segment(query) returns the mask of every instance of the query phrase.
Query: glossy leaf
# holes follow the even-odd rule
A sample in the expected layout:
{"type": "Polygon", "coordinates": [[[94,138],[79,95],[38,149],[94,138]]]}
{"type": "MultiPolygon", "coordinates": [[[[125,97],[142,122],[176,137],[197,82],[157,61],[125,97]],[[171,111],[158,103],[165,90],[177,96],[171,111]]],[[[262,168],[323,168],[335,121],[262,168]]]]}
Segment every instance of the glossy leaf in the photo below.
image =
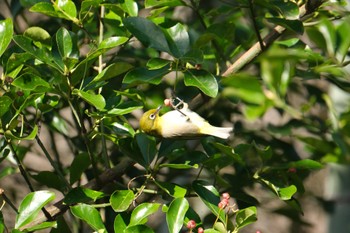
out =
{"type": "Polygon", "coordinates": [[[69,193],[65,195],[64,202],[65,204],[70,205],[78,203],[84,203],[95,202],[95,201],[104,197],[105,197],[105,194],[103,192],[97,191],[91,189],[79,187],[77,187],[69,191],[69,193]]]}
{"type": "Polygon", "coordinates": [[[5,136],[9,139],[26,140],[32,140],[37,136],[38,132],[38,127],[39,126],[35,125],[30,133],[26,135],[16,135],[12,133],[14,132],[8,131],[5,132],[5,136]]]}
{"type": "Polygon", "coordinates": [[[93,106],[100,110],[104,109],[105,105],[106,105],[105,100],[103,96],[99,94],[95,94],[90,92],[81,91],[83,90],[74,89],[72,93],[72,94],[77,95],[93,106]]]}
{"type": "Polygon", "coordinates": [[[284,188],[280,188],[278,191],[279,195],[281,200],[290,200],[292,197],[297,191],[297,190],[296,186],[292,185],[284,188]]]}
{"type": "Polygon", "coordinates": [[[175,57],[179,58],[183,56],[189,51],[190,47],[190,39],[188,34],[184,26],[183,25],[178,23],[172,27],[166,30],[168,38],[168,42],[171,52],[175,57]]]}
{"type": "Polygon", "coordinates": [[[162,68],[170,64],[172,62],[169,60],[167,60],[159,58],[154,58],[150,59],[147,63],[147,68],[150,70],[157,70],[162,68]]]}
{"type": "Polygon", "coordinates": [[[220,197],[219,193],[213,185],[211,185],[204,181],[200,180],[197,180],[193,182],[192,186],[197,195],[198,195],[203,202],[210,210],[215,216],[218,216],[221,221],[225,223],[226,222],[226,218],[224,212],[219,209],[218,205],[220,201],[220,197]]]}
{"type": "Polygon", "coordinates": [[[169,47],[168,43],[164,34],[160,27],[155,24],[151,21],[147,19],[140,17],[129,17],[125,19],[124,18],[123,22],[127,29],[139,40],[147,47],[151,47],[157,50],[167,52],[171,54],[171,51],[169,47]]]}
{"type": "Polygon", "coordinates": [[[189,204],[186,198],[175,198],[171,203],[166,213],[166,219],[168,227],[169,232],[172,233],[176,233],[180,232],[184,222],[184,218],[189,207],[189,204]]]}
{"type": "Polygon", "coordinates": [[[256,221],[257,219],[257,210],[255,206],[254,206],[239,210],[236,215],[236,225],[237,229],[240,229],[247,225],[248,225],[256,221]]]}
{"type": "Polygon", "coordinates": [[[11,41],[13,33],[13,24],[11,18],[7,18],[7,19],[0,21],[0,58],[4,52],[11,41]]]}
{"type": "Polygon", "coordinates": [[[47,31],[40,27],[31,27],[27,29],[26,30],[23,34],[25,36],[30,38],[35,42],[40,42],[41,44],[50,48],[51,46],[51,37],[49,33],[47,31]]]}
{"type": "Polygon", "coordinates": [[[42,87],[40,92],[44,92],[50,89],[50,84],[35,74],[31,73],[24,73],[13,81],[12,85],[17,87],[23,90],[31,90],[38,91],[39,87],[42,87]]]}
{"type": "Polygon", "coordinates": [[[79,180],[84,171],[91,165],[91,162],[88,154],[87,153],[83,153],[74,157],[73,163],[72,161],[69,171],[70,169],[70,184],[72,184],[79,180]]]}
{"type": "Polygon", "coordinates": [[[124,233],[154,233],[154,231],[149,227],[145,225],[134,225],[132,226],[128,226],[124,231],[124,233]]]}
{"type": "Polygon", "coordinates": [[[51,201],[55,198],[55,194],[52,192],[42,190],[44,191],[38,191],[29,193],[22,201],[19,207],[18,212],[19,212],[17,216],[16,217],[15,228],[20,228],[24,226],[29,223],[36,218],[37,215],[45,205],[51,201]]]}
{"type": "Polygon", "coordinates": [[[73,215],[82,220],[86,222],[90,227],[96,231],[103,232],[107,232],[100,215],[97,209],[96,209],[90,205],[84,204],[77,204],[79,205],[71,206],[70,209],[73,215]]]}
{"type": "Polygon", "coordinates": [[[320,163],[314,160],[308,159],[305,159],[294,162],[290,162],[288,165],[288,167],[298,169],[296,170],[304,169],[311,170],[315,170],[323,168],[323,165],[320,163]]]}
{"type": "Polygon", "coordinates": [[[56,35],[56,39],[58,50],[62,58],[65,58],[70,57],[71,54],[73,49],[73,41],[69,31],[68,30],[64,28],[60,28],[57,32],[56,35]]]}
{"type": "Polygon", "coordinates": [[[302,35],[304,31],[304,29],[303,25],[301,21],[297,19],[298,20],[291,20],[279,18],[267,18],[268,21],[275,24],[282,26],[300,35],[302,35]]]}
{"type": "Polygon", "coordinates": [[[41,171],[36,175],[32,175],[33,178],[40,183],[47,186],[48,187],[53,188],[59,190],[63,192],[65,191],[66,186],[64,181],[60,179],[61,178],[54,173],[49,171],[41,171]]]}
{"type": "Polygon", "coordinates": [[[133,0],[126,0],[121,4],[121,8],[131,16],[135,16],[134,17],[138,16],[138,7],[137,3],[133,0]]]}
{"type": "Polygon", "coordinates": [[[180,186],[179,185],[167,182],[155,181],[157,180],[153,181],[165,192],[169,195],[175,198],[185,197],[186,193],[187,193],[187,189],[180,186]]]}
{"type": "Polygon", "coordinates": [[[148,221],[148,217],[158,211],[160,204],[158,203],[143,203],[139,205],[133,210],[133,211],[131,215],[129,226],[134,226],[142,224],[144,224],[148,221]]]}
{"type": "Polygon", "coordinates": [[[1,211],[0,212],[0,233],[4,233],[6,228],[3,215],[1,211]]]}
{"type": "Polygon", "coordinates": [[[55,63],[54,60],[55,60],[46,48],[40,48],[36,47],[31,39],[27,37],[19,35],[14,35],[13,38],[14,42],[22,49],[30,54],[42,62],[49,65],[54,68],[61,72],[63,72],[64,68],[61,63],[55,63]]]}
{"type": "Polygon", "coordinates": [[[222,79],[222,83],[225,87],[222,93],[224,96],[231,97],[237,97],[248,103],[250,103],[260,105],[264,104],[265,101],[266,103],[266,98],[261,87],[261,82],[259,82],[257,78],[245,75],[241,75],[237,74],[238,75],[233,75],[228,77],[224,79],[222,79]]]}
{"type": "Polygon", "coordinates": [[[112,207],[115,212],[122,212],[127,210],[134,200],[135,196],[133,192],[130,190],[117,190],[112,194],[110,198],[110,202],[112,207]]]}
{"type": "Polygon", "coordinates": [[[149,70],[143,67],[139,67],[135,69],[134,69],[127,73],[123,80],[123,83],[128,84],[135,84],[148,83],[157,85],[161,83],[163,76],[170,72],[169,68],[167,66],[160,69],[154,70],[149,70]]]}
{"type": "Polygon", "coordinates": [[[126,72],[130,70],[133,66],[131,64],[124,62],[116,62],[118,63],[114,63],[107,67],[92,80],[90,84],[89,82],[89,86],[94,83],[108,80],[126,72]]]}
{"type": "Polygon", "coordinates": [[[184,74],[184,82],[186,86],[194,86],[198,88],[205,94],[211,97],[216,97],[218,92],[218,84],[216,79],[210,72],[203,70],[187,70],[184,74]]]}
{"type": "Polygon", "coordinates": [[[11,105],[13,101],[10,97],[3,95],[5,96],[0,96],[0,117],[1,117],[9,110],[11,105]]]}
{"type": "Polygon", "coordinates": [[[143,133],[140,133],[136,135],[136,140],[142,154],[145,162],[147,163],[145,164],[150,164],[153,160],[157,152],[156,147],[156,143],[155,138],[147,135],[143,133]]]}
{"type": "Polygon", "coordinates": [[[35,226],[27,228],[26,231],[27,232],[33,232],[46,229],[51,228],[57,228],[57,222],[55,221],[52,221],[48,222],[44,222],[35,226]]]}
{"type": "Polygon", "coordinates": [[[121,45],[125,43],[130,39],[126,37],[110,37],[105,39],[99,44],[99,45],[98,49],[110,49],[121,45]]]}
{"type": "Polygon", "coordinates": [[[170,168],[179,169],[189,169],[193,168],[197,169],[198,168],[198,164],[191,165],[189,164],[169,164],[163,163],[165,164],[162,164],[158,167],[162,168],[166,167],[170,168]]]}
{"type": "Polygon", "coordinates": [[[153,7],[162,7],[164,6],[171,7],[184,5],[184,2],[180,0],[146,0],[145,2],[145,6],[146,8],[153,7]]]}
{"type": "Polygon", "coordinates": [[[127,225],[123,218],[121,214],[119,214],[115,217],[113,227],[114,225],[114,232],[119,232],[117,231],[124,232],[125,232],[125,230],[127,226],[127,225]]]}

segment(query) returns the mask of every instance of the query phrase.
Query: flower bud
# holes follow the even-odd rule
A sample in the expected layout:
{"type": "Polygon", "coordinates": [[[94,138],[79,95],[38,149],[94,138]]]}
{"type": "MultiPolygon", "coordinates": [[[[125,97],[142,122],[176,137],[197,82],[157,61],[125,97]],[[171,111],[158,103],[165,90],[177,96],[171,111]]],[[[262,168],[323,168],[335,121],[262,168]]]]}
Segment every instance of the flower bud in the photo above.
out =
{"type": "Polygon", "coordinates": [[[196,226],[196,222],[194,220],[190,220],[189,222],[188,220],[187,227],[189,229],[194,229],[196,226]]]}

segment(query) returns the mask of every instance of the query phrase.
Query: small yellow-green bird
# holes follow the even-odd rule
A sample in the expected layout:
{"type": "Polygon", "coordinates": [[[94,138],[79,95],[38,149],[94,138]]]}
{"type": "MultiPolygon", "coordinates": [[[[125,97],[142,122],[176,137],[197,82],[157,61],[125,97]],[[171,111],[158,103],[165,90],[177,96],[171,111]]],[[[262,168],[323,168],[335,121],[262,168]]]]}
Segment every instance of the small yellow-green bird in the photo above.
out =
{"type": "Polygon", "coordinates": [[[197,138],[201,136],[210,135],[224,139],[226,139],[230,136],[230,132],[234,129],[231,127],[217,127],[213,126],[200,116],[196,113],[188,109],[188,104],[182,101],[183,107],[179,110],[175,105],[175,110],[170,111],[166,113],[159,117],[159,112],[163,106],[160,106],[156,109],[150,110],[144,113],[140,120],[140,126],[141,130],[148,134],[164,138],[184,138],[186,139],[197,138]]]}

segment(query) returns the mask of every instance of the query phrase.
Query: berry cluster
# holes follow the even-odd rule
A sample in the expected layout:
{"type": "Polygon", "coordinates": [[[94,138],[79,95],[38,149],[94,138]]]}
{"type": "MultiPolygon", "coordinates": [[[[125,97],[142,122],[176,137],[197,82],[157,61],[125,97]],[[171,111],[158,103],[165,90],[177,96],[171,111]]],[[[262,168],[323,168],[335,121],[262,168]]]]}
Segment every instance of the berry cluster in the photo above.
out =
{"type": "MultiPolygon", "coordinates": [[[[196,226],[196,222],[194,220],[190,220],[189,222],[188,220],[187,227],[190,231],[190,233],[192,233],[196,226]]],[[[197,230],[198,233],[203,233],[204,231],[205,230],[201,227],[200,226],[197,230]]]]}

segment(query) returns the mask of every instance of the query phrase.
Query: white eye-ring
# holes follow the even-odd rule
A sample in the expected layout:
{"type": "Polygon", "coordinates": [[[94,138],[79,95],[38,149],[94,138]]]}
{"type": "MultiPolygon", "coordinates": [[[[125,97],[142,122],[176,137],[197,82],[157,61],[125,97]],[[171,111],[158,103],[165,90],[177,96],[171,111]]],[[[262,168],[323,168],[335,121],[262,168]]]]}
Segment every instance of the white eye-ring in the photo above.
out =
{"type": "Polygon", "coordinates": [[[156,119],[155,118],[155,114],[150,114],[149,118],[152,120],[156,119]]]}

